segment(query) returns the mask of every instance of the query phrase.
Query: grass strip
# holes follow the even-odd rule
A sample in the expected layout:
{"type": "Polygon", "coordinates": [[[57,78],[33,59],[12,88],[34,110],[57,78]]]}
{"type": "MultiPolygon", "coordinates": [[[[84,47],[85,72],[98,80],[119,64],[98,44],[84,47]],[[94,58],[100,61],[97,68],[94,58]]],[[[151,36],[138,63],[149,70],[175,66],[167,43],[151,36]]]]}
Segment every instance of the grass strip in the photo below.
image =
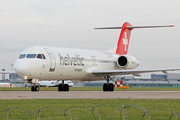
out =
{"type": "Polygon", "coordinates": [[[37,120],[38,113],[40,113],[40,118],[44,120],[49,119],[55,116],[53,120],[60,119],[68,119],[70,118],[61,111],[66,110],[68,110],[65,112],[69,113],[73,120],[74,119],[75,119],[79,116],[80,119],[98,119],[98,114],[100,115],[101,119],[106,119],[110,116],[110,119],[121,119],[123,116],[122,112],[118,111],[123,106],[125,106],[124,110],[125,114],[125,119],[141,119],[147,117],[153,119],[169,119],[171,116],[171,119],[175,119],[176,116],[172,113],[178,114],[176,119],[180,119],[179,117],[179,113],[180,109],[179,106],[180,100],[178,99],[29,99],[25,100],[23,99],[21,100],[0,100],[0,118],[1,120],[1,116],[6,118],[7,116],[7,109],[10,108],[10,113],[8,118],[19,119],[23,116],[27,119],[37,120]],[[145,109],[149,115],[143,117],[144,113],[145,109]],[[34,113],[28,114],[28,111],[32,111],[34,113]],[[95,107],[92,112],[89,108],[91,109],[95,107]],[[101,104],[107,104],[105,105],[99,105],[101,104]],[[120,107],[119,108],[115,107],[116,106],[120,107]],[[39,109],[43,108],[41,111],[39,109]],[[18,109],[21,108],[23,109],[18,109]]]}

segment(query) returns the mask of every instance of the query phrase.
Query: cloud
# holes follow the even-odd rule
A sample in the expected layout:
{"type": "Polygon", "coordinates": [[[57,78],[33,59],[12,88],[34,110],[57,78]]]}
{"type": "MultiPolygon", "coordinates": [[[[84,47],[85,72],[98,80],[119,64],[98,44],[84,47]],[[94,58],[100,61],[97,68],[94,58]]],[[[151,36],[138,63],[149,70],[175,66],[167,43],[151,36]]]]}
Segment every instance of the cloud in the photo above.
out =
{"type": "Polygon", "coordinates": [[[39,25],[36,27],[43,27],[45,25],[41,24],[43,25],[39,25]]]}
{"type": "Polygon", "coordinates": [[[153,66],[157,67],[163,65],[168,67],[179,65],[179,62],[176,60],[172,63],[164,63],[159,61],[166,61],[167,59],[163,56],[167,56],[168,60],[172,61],[180,58],[179,54],[180,34],[179,35],[180,27],[180,18],[179,14],[180,8],[179,9],[180,0],[156,0],[146,1],[142,0],[136,1],[132,0],[124,1],[116,0],[112,1],[106,0],[93,0],[89,1],[79,0],[29,0],[2,0],[0,7],[0,27],[1,25],[0,34],[0,56],[6,55],[4,56],[9,59],[2,58],[1,61],[0,68],[11,64],[11,60],[15,60],[23,49],[27,47],[36,45],[57,46],[92,49],[103,50],[108,50],[116,46],[120,31],[121,30],[94,30],[93,27],[121,26],[126,21],[130,22],[133,25],[154,25],[175,24],[175,28],[149,29],[141,29],[133,30],[131,34],[131,38],[129,50],[129,54],[139,58],[142,68],[147,68],[153,66]],[[147,64],[153,62],[153,64],[147,64]]]}

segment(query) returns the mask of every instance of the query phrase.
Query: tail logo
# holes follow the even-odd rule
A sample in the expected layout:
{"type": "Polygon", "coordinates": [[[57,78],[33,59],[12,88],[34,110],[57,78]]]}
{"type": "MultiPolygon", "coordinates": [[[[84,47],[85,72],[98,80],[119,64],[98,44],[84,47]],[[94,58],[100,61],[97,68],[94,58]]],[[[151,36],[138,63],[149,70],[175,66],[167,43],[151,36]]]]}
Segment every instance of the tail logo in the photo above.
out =
{"type": "Polygon", "coordinates": [[[125,52],[127,48],[126,48],[128,44],[127,33],[125,31],[125,38],[123,38],[123,43],[125,46],[125,52]]]}

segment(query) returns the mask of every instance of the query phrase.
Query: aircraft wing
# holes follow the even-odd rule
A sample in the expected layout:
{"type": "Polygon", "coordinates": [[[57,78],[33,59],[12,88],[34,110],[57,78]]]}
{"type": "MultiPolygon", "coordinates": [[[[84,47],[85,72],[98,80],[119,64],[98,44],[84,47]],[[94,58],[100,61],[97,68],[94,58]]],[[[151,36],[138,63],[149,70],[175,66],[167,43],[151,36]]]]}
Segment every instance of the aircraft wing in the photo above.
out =
{"type": "Polygon", "coordinates": [[[97,76],[105,76],[109,75],[107,76],[120,75],[128,75],[133,74],[131,75],[139,76],[140,73],[144,73],[155,72],[160,72],[167,73],[167,71],[175,71],[180,70],[179,68],[171,68],[167,69],[151,69],[137,70],[93,70],[92,73],[93,74],[97,76]]]}
{"type": "Polygon", "coordinates": [[[0,74],[16,74],[16,72],[14,71],[0,71],[0,74]]]}

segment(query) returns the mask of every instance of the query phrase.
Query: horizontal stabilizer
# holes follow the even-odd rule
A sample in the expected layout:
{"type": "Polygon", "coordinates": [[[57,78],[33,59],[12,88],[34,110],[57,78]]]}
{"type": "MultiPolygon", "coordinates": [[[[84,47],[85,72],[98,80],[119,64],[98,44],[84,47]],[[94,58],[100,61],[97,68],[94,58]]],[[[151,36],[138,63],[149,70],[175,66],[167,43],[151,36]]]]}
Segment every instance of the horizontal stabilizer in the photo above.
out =
{"type": "Polygon", "coordinates": [[[104,27],[102,28],[93,28],[96,29],[122,29],[122,27],[104,27]]]}
{"type": "MultiPolygon", "coordinates": [[[[163,25],[161,26],[126,26],[127,29],[142,28],[152,28],[165,27],[174,27],[174,25],[163,25]]],[[[122,27],[104,27],[102,28],[93,28],[96,29],[122,29],[122,27]]]]}

